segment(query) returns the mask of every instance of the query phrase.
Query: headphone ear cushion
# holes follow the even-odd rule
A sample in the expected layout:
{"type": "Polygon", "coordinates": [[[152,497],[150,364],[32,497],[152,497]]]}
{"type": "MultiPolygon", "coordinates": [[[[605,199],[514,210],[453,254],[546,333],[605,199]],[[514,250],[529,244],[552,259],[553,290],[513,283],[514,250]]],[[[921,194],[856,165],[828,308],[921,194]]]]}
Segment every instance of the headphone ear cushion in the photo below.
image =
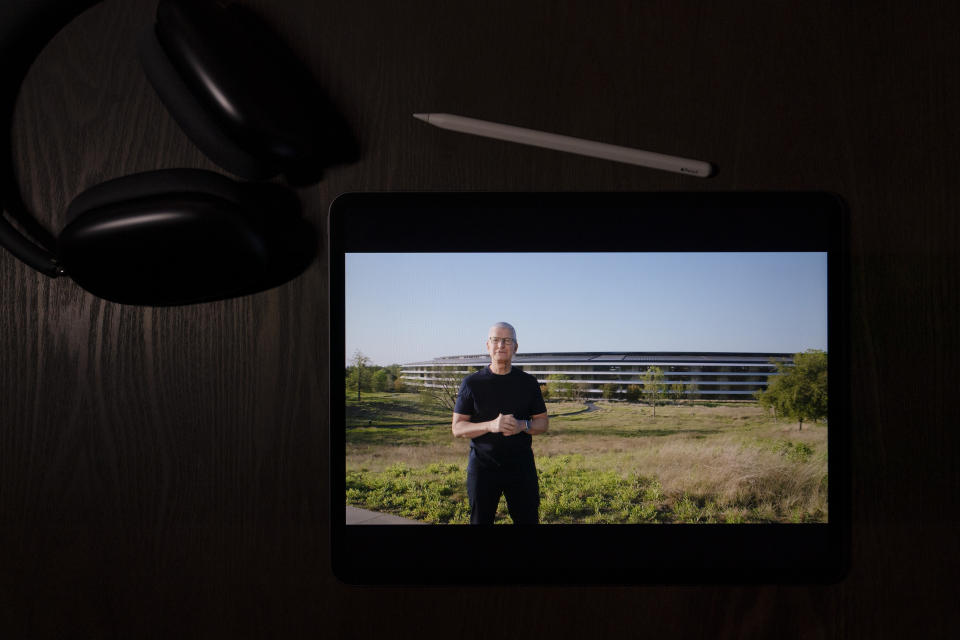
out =
{"type": "Polygon", "coordinates": [[[245,193],[248,185],[241,184],[215,172],[198,169],[179,168],[149,171],[123,176],[92,186],[75,197],[67,208],[66,217],[67,224],[92,210],[145,198],[187,193],[205,194],[241,207],[250,202],[245,193]]]}
{"type": "Polygon", "coordinates": [[[317,251],[316,233],[310,225],[288,208],[294,197],[285,189],[286,198],[267,197],[266,185],[242,185],[210,171],[173,169],[149,172],[122,177],[96,186],[79,195],[67,209],[70,220],[58,238],[58,260],[76,283],[98,296],[120,303],[158,306],[196,303],[244,295],[274,287],[300,274],[312,261],[317,251]]]}
{"type": "Polygon", "coordinates": [[[146,76],[170,114],[195,145],[213,162],[233,174],[249,180],[260,180],[275,176],[279,173],[279,168],[245,150],[235,142],[224,127],[197,99],[187,86],[165,53],[156,36],[155,29],[152,25],[142,33],[139,42],[139,55],[146,76]]]}

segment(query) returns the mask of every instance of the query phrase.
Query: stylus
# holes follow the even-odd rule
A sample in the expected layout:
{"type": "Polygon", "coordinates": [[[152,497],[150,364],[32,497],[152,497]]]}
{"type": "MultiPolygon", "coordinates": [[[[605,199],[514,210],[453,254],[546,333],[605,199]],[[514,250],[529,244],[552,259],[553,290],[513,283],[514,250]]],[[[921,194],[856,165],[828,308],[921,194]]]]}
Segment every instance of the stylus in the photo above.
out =
{"type": "Polygon", "coordinates": [[[668,171],[704,178],[710,176],[713,171],[712,165],[707,162],[614,145],[605,143],[496,123],[445,113],[414,113],[414,117],[437,127],[454,131],[529,145],[668,171]]]}

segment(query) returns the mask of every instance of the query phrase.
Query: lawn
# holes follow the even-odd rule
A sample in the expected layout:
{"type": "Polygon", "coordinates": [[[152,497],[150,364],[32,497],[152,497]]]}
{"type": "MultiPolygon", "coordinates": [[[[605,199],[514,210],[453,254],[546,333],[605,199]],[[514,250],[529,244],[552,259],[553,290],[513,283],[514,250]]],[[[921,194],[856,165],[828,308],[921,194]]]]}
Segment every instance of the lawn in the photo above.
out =
{"type": "MultiPolygon", "coordinates": [[[[796,423],[778,422],[757,405],[749,403],[719,403],[657,407],[655,419],[650,406],[599,401],[591,412],[578,403],[549,403],[550,431],[533,439],[541,490],[540,516],[543,523],[673,523],[825,522],[827,517],[827,428],[825,423],[806,424],[799,431],[796,423]]],[[[463,523],[470,519],[465,487],[468,442],[451,436],[449,412],[422,406],[418,394],[365,394],[358,405],[355,397],[347,396],[346,455],[346,503],[434,523],[463,523]]],[[[510,522],[503,499],[496,521],[510,522]]]]}

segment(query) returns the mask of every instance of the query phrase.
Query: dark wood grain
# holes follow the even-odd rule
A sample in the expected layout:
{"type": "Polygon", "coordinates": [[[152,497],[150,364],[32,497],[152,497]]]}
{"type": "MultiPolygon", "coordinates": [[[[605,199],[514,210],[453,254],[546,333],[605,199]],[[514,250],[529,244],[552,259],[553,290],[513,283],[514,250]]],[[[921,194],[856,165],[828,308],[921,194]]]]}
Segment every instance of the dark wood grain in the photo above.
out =
{"type": "MultiPolygon", "coordinates": [[[[339,192],[385,190],[831,190],[843,195],[851,209],[852,293],[850,301],[853,475],[853,567],[846,581],[832,586],[689,586],[522,588],[352,588],[330,575],[327,479],[328,346],[325,255],[298,279],[278,289],[237,300],[168,310],[125,307],[92,298],[65,279],[50,281],[0,253],[0,628],[5,637],[82,636],[393,637],[399,635],[613,637],[652,635],[722,638],[789,636],[809,638],[946,637],[957,627],[958,503],[956,356],[960,345],[958,187],[960,152],[957,10],[952,2],[902,3],[756,2],[331,2],[249,2],[292,42],[354,126],[363,148],[361,162],[329,170],[318,185],[298,190],[309,220],[324,230],[328,205],[339,192]],[[415,111],[445,111],[714,161],[721,173],[706,181],[435,130],[409,117],[415,111]]],[[[27,78],[15,118],[14,153],[25,198],[45,226],[59,230],[69,198],[93,183],[134,171],[175,166],[213,167],[180,132],[141,74],[133,53],[137,31],[152,12],[152,1],[101,4],[67,27],[45,51],[27,78]]]]}

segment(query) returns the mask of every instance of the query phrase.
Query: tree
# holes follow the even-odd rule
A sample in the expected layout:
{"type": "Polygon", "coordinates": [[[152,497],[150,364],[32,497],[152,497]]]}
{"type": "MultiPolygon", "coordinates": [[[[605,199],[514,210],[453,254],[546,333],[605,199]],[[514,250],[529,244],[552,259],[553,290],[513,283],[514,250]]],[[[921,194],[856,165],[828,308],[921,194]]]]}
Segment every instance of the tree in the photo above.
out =
{"type": "Polygon", "coordinates": [[[627,402],[634,403],[639,402],[642,396],[642,390],[640,386],[641,385],[631,384],[626,387],[625,394],[625,398],[627,402]]]}
{"type": "Polygon", "coordinates": [[[618,389],[618,385],[611,383],[605,383],[602,388],[602,397],[606,400],[613,400],[617,397],[618,389]]]}
{"type": "Polygon", "coordinates": [[[346,368],[346,389],[350,391],[358,390],[358,384],[363,391],[370,391],[370,375],[363,375],[362,385],[359,381],[359,369],[353,365],[346,368]]]}
{"type": "Polygon", "coordinates": [[[357,398],[358,404],[361,400],[361,389],[365,383],[365,369],[370,365],[370,359],[367,357],[358,349],[354,353],[353,357],[351,361],[354,368],[354,373],[357,391],[357,398]]]}
{"type": "Polygon", "coordinates": [[[560,400],[571,400],[575,399],[577,392],[576,386],[571,381],[570,375],[562,374],[553,374],[547,377],[547,386],[550,397],[560,400]]]}
{"type": "Polygon", "coordinates": [[[696,381],[691,381],[685,384],[685,394],[689,399],[692,406],[694,403],[694,399],[698,396],[699,392],[699,386],[696,381]]]}
{"type": "Polygon", "coordinates": [[[373,375],[375,379],[373,385],[378,391],[401,392],[405,390],[405,386],[401,378],[403,374],[401,365],[397,364],[392,364],[381,368],[385,376],[385,380],[379,377],[379,371],[373,375]]]}
{"type": "Polygon", "coordinates": [[[802,430],[803,420],[816,420],[827,417],[827,353],[821,350],[807,350],[806,352],[795,354],[793,363],[773,362],[777,369],[777,375],[771,376],[767,389],[755,394],[761,406],[772,408],[775,413],[798,421],[798,429],[802,430]]]}
{"type": "Polygon", "coordinates": [[[674,402],[678,404],[684,399],[685,395],[685,385],[681,382],[678,381],[670,385],[669,393],[671,398],[674,402]]]}
{"type": "Polygon", "coordinates": [[[400,364],[392,364],[383,368],[388,372],[392,379],[396,379],[402,377],[402,368],[400,364]]]}
{"type": "Polygon", "coordinates": [[[461,370],[454,366],[447,366],[439,369],[429,381],[429,387],[425,383],[420,389],[421,398],[428,404],[453,412],[462,380],[470,373],[461,370]]]}
{"type": "Polygon", "coordinates": [[[642,376],[644,397],[653,406],[653,419],[656,415],[656,407],[660,399],[666,392],[667,386],[664,382],[664,376],[662,370],[658,367],[649,367],[642,376]]]}
{"type": "Polygon", "coordinates": [[[550,401],[551,396],[550,395],[550,390],[548,384],[539,384],[542,396],[545,402],[550,401]]]}
{"type": "Polygon", "coordinates": [[[577,402],[582,402],[587,399],[590,388],[589,383],[581,383],[577,384],[573,384],[573,400],[577,402]]]}
{"type": "Polygon", "coordinates": [[[374,391],[383,392],[390,390],[392,387],[392,381],[390,375],[386,369],[381,368],[375,371],[372,376],[371,385],[374,391]]]}

